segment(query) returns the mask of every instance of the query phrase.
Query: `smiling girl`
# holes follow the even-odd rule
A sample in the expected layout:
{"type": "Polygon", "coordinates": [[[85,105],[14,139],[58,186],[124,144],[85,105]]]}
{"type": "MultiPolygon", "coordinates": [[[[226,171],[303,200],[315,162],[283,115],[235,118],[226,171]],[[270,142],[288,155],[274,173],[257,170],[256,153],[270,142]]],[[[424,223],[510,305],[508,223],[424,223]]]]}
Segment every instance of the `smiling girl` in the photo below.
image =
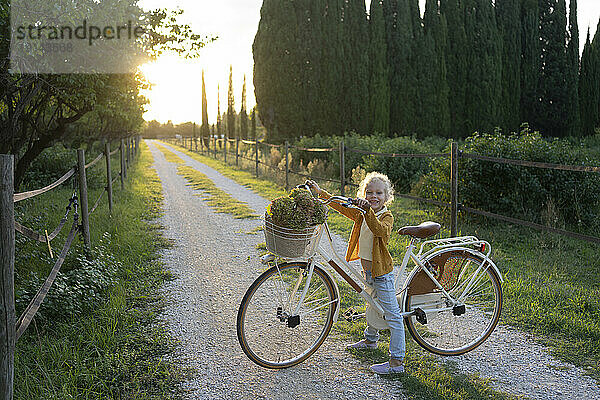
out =
{"type": "MultiPolygon", "coordinates": [[[[391,337],[389,346],[390,360],[384,363],[372,365],[371,370],[377,374],[404,373],[405,339],[403,320],[395,292],[392,258],[387,248],[393,225],[393,215],[385,206],[393,201],[393,190],[390,180],[386,175],[372,171],[363,180],[359,186],[354,204],[361,208],[365,211],[364,215],[358,210],[344,207],[334,202],[328,204],[334,209],[354,221],[345,260],[350,261],[360,259],[365,279],[374,289],[376,295],[385,313],[385,318],[390,328],[391,337]]],[[[348,348],[361,349],[376,348],[379,337],[379,331],[373,327],[367,326],[364,334],[365,338],[359,342],[348,345],[348,348]]],[[[317,183],[313,181],[307,182],[313,193],[327,200],[331,195],[319,187],[317,183]]]]}

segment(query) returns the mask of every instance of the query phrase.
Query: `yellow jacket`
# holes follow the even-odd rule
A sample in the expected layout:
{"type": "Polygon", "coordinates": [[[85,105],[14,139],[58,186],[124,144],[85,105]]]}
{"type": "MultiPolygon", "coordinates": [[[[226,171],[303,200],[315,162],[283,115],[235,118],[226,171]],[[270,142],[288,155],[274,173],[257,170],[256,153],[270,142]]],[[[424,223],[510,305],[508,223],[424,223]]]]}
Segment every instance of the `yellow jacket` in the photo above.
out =
{"type": "MultiPolygon", "coordinates": [[[[390,273],[393,269],[393,261],[387,247],[393,226],[393,216],[391,212],[387,211],[380,215],[378,219],[375,215],[374,211],[370,208],[364,216],[367,225],[373,233],[372,276],[375,277],[390,273]]],[[[348,245],[346,256],[346,261],[351,261],[359,259],[359,239],[360,231],[363,220],[363,215],[359,210],[345,207],[339,204],[331,202],[329,206],[354,221],[348,245]]],[[[329,199],[332,195],[323,190],[320,196],[325,199],[329,199]]]]}

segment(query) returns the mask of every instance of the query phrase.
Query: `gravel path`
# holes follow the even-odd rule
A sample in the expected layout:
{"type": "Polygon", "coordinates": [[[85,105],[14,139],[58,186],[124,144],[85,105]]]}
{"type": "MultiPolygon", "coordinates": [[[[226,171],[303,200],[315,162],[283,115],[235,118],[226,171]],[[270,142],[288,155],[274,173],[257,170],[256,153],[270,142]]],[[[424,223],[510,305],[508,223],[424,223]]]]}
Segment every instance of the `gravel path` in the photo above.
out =
{"type": "MultiPolygon", "coordinates": [[[[161,219],[160,223],[165,226],[164,236],[174,240],[175,246],[164,253],[164,261],[177,278],[164,287],[168,305],[164,317],[175,338],[181,341],[181,350],[177,357],[178,361],[199,371],[198,375],[187,383],[190,399],[376,399],[403,398],[400,382],[382,379],[367,372],[368,365],[362,364],[344,350],[344,343],[330,336],[316,353],[300,366],[282,370],[266,370],[252,363],[241,350],[236,335],[236,323],[237,309],[246,290],[259,273],[261,267],[255,245],[264,241],[263,235],[245,234],[261,224],[259,220],[238,220],[229,215],[214,213],[185,183],[185,179],[176,173],[176,167],[166,161],[162,153],[150,144],[157,171],[163,185],[165,215],[161,219]]],[[[266,200],[205,166],[177,153],[185,160],[215,181],[218,186],[238,198],[246,201],[259,213],[267,204],[266,200]]]]}
{"type": "MultiPolygon", "coordinates": [[[[174,336],[181,341],[180,353],[176,355],[178,361],[197,370],[199,374],[187,383],[191,399],[373,399],[405,398],[400,382],[383,379],[368,372],[368,365],[362,364],[344,350],[344,343],[331,335],[313,356],[297,367],[276,371],[261,369],[245,357],[238,344],[235,329],[237,309],[245,291],[261,270],[255,245],[264,241],[264,236],[247,234],[261,223],[257,220],[238,220],[226,214],[214,213],[185,183],[185,179],[177,174],[175,166],[167,162],[152,142],[148,142],[155,161],[154,165],[163,184],[165,214],[160,221],[165,227],[164,235],[174,240],[175,246],[164,253],[164,261],[177,278],[165,287],[168,305],[164,317],[174,336]]],[[[600,400],[600,387],[594,380],[584,375],[582,370],[556,360],[530,336],[501,325],[481,347],[463,356],[443,359],[455,363],[462,372],[479,374],[499,390],[533,399],[600,400]]],[[[174,151],[188,164],[208,176],[219,187],[238,199],[246,202],[261,215],[269,201],[181,152],[174,151]]],[[[337,237],[337,246],[344,248],[344,242],[337,237]]]]}

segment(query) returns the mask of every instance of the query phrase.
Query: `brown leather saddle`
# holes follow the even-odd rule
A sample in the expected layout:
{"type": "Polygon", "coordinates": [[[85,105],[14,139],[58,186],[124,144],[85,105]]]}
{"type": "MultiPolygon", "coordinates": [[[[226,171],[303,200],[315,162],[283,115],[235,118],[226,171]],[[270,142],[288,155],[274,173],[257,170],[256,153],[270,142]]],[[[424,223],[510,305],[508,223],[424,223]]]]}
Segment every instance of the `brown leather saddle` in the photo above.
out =
{"type": "Polygon", "coordinates": [[[440,232],[441,226],[440,224],[435,222],[428,221],[424,222],[417,226],[407,226],[400,228],[397,232],[401,235],[408,235],[416,238],[423,239],[434,235],[440,232]]]}

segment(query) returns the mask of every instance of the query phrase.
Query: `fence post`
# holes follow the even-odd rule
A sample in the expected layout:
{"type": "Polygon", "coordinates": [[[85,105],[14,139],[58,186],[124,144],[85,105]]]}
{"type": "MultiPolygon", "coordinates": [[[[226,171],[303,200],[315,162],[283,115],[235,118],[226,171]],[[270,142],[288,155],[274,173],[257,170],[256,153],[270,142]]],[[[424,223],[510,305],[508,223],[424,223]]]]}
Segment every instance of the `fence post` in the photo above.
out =
{"type": "Polygon", "coordinates": [[[227,163],[227,152],[228,138],[225,134],[223,142],[223,148],[224,162],[227,163]]]}
{"type": "Polygon", "coordinates": [[[457,228],[458,199],[458,146],[456,142],[451,142],[451,168],[450,172],[451,206],[451,237],[457,236],[458,229],[457,228]]]}
{"type": "Polygon", "coordinates": [[[129,138],[128,136],[125,140],[125,146],[126,154],[125,152],[126,165],[125,165],[127,170],[129,169],[130,155],[130,143],[129,138]]]}
{"type": "Polygon", "coordinates": [[[258,143],[258,139],[255,135],[255,172],[257,179],[259,175],[259,146],[258,148],[259,141],[258,143]]]}
{"type": "Polygon", "coordinates": [[[120,175],[121,181],[121,188],[123,191],[124,187],[124,181],[126,177],[125,158],[125,154],[124,139],[121,139],[120,146],[120,163],[121,171],[120,175]]]}
{"type": "Polygon", "coordinates": [[[110,151],[110,142],[108,139],[105,143],[105,147],[104,151],[106,159],[107,177],[107,187],[106,187],[108,199],[109,207],[109,211],[112,215],[113,204],[112,180],[111,168],[110,151]]]}
{"type": "Polygon", "coordinates": [[[345,196],[345,147],[343,139],[340,143],[339,149],[340,163],[340,190],[341,196],[345,196]]]}
{"type": "Polygon", "coordinates": [[[9,400],[13,400],[14,370],[14,356],[16,339],[15,324],[16,319],[14,289],[15,234],[14,215],[14,156],[2,154],[0,158],[0,270],[1,275],[0,322],[0,344],[2,357],[0,357],[0,398],[9,400]]]}
{"type": "Polygon", "coordinates": [[[88,203],[87,188],[85,166],[85,153],[83,149],[78,149],[77,152],[78,166],[79,188],[79,200],[81,215],[82,219],[81,219],[83,230],[84,243],[89,250],[91,244],[90,241],[89,220],[88,207],[88,203]]]}
{"type": "Polygon", "coordinates": [[[239,144],[240,140],[238,136],[236,139],[236,146],[235,150],[236,154],[236,166],[239,166],[239,144]]]}
{"type": "Polygon", "coordinates": [[[288,158],[289,150],[289,145],[288,141],[285,141],[285,167],[285,183],[286,191],[289,191],[289,156],[288,158]]]}
{"type": "Polygon", "coordinates": [[[213,138],[213,140],[214,158],[217,159],[217,139],[215,135],[213,138]]]}

